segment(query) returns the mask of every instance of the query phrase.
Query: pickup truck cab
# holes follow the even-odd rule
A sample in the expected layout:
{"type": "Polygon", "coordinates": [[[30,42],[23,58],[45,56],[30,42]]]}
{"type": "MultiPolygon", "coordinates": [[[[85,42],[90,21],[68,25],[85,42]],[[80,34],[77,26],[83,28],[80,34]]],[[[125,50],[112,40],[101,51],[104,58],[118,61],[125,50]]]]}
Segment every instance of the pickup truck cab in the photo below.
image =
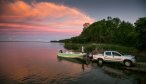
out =
{"type": "Polygon", "coordinates": [[[123,55],[120,53],[116,51],[104,51],[104,53],[103,54],[99,54],[93,55],[93,60],[97,60],[99,64],[102,64],[104,62],[119,62],[124,64],[124,65],[129,67],[130,66],[131,66],[136,63],[136,61],[135,56],[129,55],[123,55]]]}

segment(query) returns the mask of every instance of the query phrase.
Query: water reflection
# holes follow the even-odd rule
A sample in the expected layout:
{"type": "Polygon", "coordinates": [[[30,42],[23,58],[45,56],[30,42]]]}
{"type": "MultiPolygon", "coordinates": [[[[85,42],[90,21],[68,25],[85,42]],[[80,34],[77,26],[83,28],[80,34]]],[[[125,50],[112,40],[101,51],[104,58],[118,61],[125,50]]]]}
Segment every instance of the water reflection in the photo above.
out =
{"type": "MultiPolygon", "coordinates": [[[[100,75],[96,76],[94,77],[99,77],[99,79],[100,79],[105,75],[110,77],[114,79],[111,79],[113,84],[125,84],[123,83],[130,84],[145,84],[146,82],[146,77],[145,79],[146,75],[143,75],[143,73],[138,73],[127,70],[125,70],[122,66],[118,66],[113,64],[111,65],[112,64],[107,64],[101,65],[96,62],[92,62],[88,59],[86,59],[86,58],[82,60],[83,59],[76,59],[64,58],[58,57],[58,59],[61,63],[62,59],[63,61],[67,61],[75,63],[82,65],[82,67],[81,67],[84,73],[85,67],[85,66],[89,66],[87,67],[91,66],[89,67],[92,68],[90,72],[90,74],[87,74],[90,76],[93,71],[94,73],[94,70],[98,70],[99,71],[95,73],[99,73],[101,74],[102,71],[102,76],[100,75]],[[142,74],[144,77],[141,77],[142,74]]],[[[104,81],[105,80],[104,76],[103,78],[104,81]]],[[[109,81],[109,80],[110,79],[106,80],[109,81]]],[[[100,80],[98,80],[98,81],[99,82],[100,80]]],[[[93,83],[95,83],[94,81],[93,83]]]]}
{"type": "Polygon", "coordinates": [[[134,84],[145,84],[146,82],[145,78],[146,80],[146,75],[143,75],[145,73],[138,73],[126,70],[121,68],[117,68],[110,66],[103,66],[102,68],[104,72],[105,73],[114,78],[117,78],[117,80],[122,79],[120,80],[129,79],[129,81],[133,81],[134,84]],[[142,77],[140,77],[141,74],[142,75],[144,76],[142,77]]]}
{"type": "Polygon", "coordinates": [[[126,71],[120,68],[115,67],[108,65],[99,66],[97,63],[93,63],[87,60],[73,59],[62,58],[58,58],[57,55],[58,50],[63,49],[63,44],[53,43],[42,43],[28,42],[30,43],[24,42],[0,42],[0,84],[83,84],[81,83],[88,84],[116,84],[146,84],[146,75],[142,73],[137,73],[129,71],[126,71]]]}
{"type": "Polygon", "coordinates": [[[81,68],[83,71],[84,72],[86,67],[88,67],[89,63],[88,61],[90,60],[88,60],[77,58],[70,58],[58,57],[59,62],[66,61],[68,61],[74,63],[82,65],[81,66],[81,68]]]}

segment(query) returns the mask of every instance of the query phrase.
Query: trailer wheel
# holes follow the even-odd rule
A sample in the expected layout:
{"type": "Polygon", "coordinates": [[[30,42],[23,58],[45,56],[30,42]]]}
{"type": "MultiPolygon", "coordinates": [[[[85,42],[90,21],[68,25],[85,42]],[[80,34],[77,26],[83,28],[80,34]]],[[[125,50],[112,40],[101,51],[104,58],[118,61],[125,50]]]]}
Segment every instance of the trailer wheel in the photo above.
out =
{"type": "Polygon", "coordinates": [[[98,59],[98,64],[101,65],[103,64],[103,59],[98,59]]]}

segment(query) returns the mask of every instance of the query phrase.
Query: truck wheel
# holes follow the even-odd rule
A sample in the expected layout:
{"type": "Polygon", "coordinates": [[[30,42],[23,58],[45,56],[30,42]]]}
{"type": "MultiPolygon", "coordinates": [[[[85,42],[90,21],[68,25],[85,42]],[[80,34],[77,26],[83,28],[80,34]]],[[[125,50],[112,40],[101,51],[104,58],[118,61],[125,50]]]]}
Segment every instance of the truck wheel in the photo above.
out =
{"type": "Polygon", "coordinates": [[[128,60],[126,60],[125,62],[124,60],[124,65],[128,67],[132,66],[132,62],[128,60]]]}
{"type": "Polygon", "coordinates": [[[102,59],[98,59],[98,64],[101,65],[103,64],[103,60],[102,59]]]}

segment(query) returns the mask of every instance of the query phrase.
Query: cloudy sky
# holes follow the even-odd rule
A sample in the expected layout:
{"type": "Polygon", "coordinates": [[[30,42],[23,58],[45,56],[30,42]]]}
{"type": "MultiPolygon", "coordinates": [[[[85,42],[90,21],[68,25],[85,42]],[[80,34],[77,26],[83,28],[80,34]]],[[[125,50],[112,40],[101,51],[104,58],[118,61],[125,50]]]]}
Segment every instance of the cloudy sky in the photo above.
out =
{"type": "Polygon", "coordinates": [[[42,41],[43,40],[47,41],[52,40],[57,40],[67,38],[74,36],[79,35],[82,30],[82,25],[86,22],[92,23],[95,21],[97,21],[107,17],[107,16],[118,17],[123,20],[133,23],[139,18],[142,17],[146,17],[146,1],[144,0],[0,0],[0,41],[7,40],[38,40],[42,41]]]}

